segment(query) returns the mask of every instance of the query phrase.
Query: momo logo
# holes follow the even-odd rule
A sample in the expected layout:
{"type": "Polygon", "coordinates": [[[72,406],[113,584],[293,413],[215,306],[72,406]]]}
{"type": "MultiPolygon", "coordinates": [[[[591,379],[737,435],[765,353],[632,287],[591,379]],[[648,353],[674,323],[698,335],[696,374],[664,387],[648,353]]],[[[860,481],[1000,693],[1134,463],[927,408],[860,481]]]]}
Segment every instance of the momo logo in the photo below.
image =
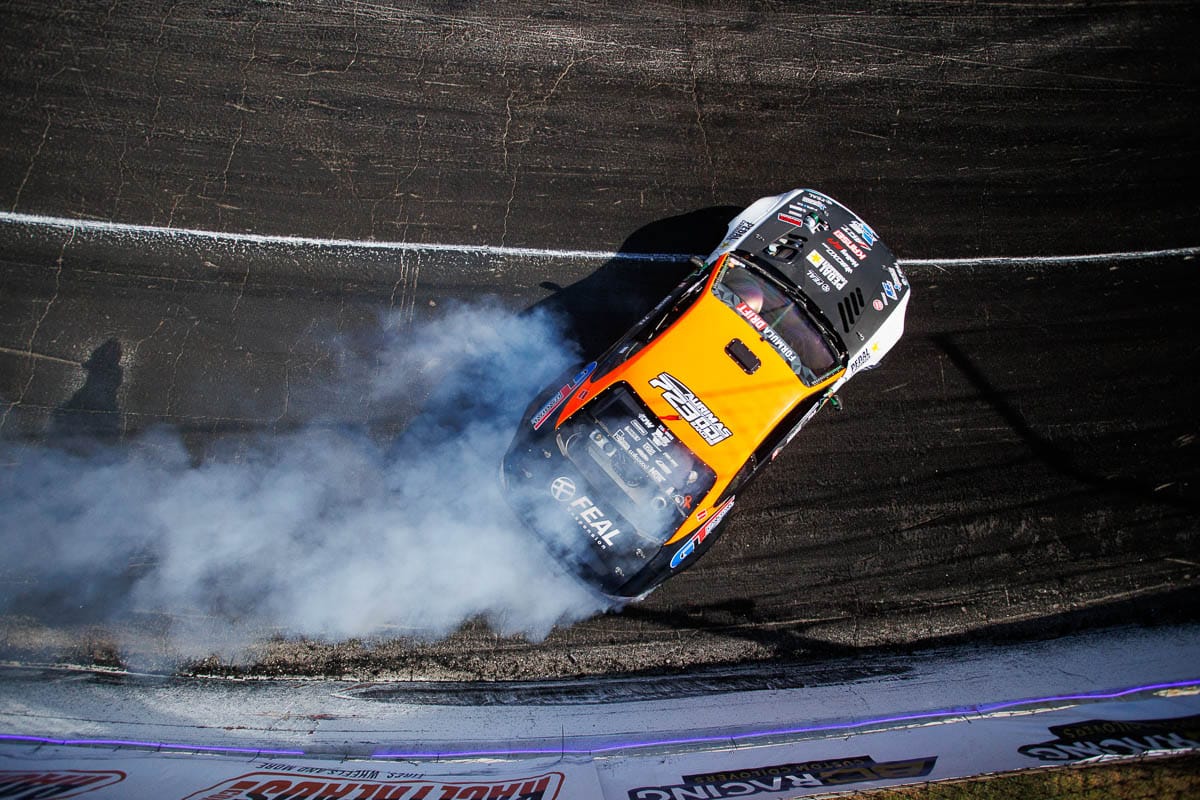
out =
{"type": "Polygon", "coordinates": [[[649,381],[649,385],[662,391],[662,397],[709,445],[715,445],[731,436],[732,432],[722,422],[690,389],[668,373],[664,372],[649,381]]]}
{"type": "Polygon", "coordinates": [[[555,500],[562,502],[570,501],[575,495],[577,490],[574,481],[565,476],[561,476],[554,479],[550,487],[550,491],[555,500]]]}

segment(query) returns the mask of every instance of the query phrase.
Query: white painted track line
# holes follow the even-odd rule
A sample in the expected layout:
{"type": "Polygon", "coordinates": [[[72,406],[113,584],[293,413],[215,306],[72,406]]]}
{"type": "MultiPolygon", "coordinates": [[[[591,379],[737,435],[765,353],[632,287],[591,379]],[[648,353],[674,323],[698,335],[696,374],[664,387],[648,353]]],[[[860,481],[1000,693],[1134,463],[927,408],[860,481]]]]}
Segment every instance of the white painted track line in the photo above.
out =
{"type": "Polygon", "coordinates": [[[44,228],[157,238],[192,239],[216,242],[315,247],[333,249],[346,248],[406,252],[440,252],[556,259],[658,261],[684,261],[690,256],[678,254],[632,253],[609,251],[552,249],[482,245],[331,239],[295,236],[211,231],[195,229],[175,228],[7,212],[0,212],[0,223],[37,228],[44,228]]]}
{"type": "MultiPolygon", "coordinates": [[[[407,252],[436,252],[510,256],[532,258],[584,260],[683,261],[690,256],[676,253],[642,253],[460,244],[331,239],[297,236],[226,232],[166,227],[0,211],[0,224],[158,238],[198,239],[207,241],[329,248],[347,248],[407,252]]],[[[897,259],[902,266],[960,267],[965,266],[1031,266],[1074,263],[1110,263],[1175,257],[1192,258],[1200,255],[1200,246],[1180,248],[1088,254],[1009,257],[921,258],[897,259]]]]}

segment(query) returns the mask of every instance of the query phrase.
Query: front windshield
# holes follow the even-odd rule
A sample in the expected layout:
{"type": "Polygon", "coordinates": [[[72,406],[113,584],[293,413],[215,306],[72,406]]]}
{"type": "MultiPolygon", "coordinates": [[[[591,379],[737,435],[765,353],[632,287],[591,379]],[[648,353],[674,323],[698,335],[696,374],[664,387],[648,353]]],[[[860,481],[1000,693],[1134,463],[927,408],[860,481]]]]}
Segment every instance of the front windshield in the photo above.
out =
{"type": "Polygon", "coordinates": [[[751,327],[786,360],[797,376],[808,386],[816,385],[840,365],[837,352],[819,328],[802,308],[768,279],[730,256],[713,287],[714,294],[746,320],[751,327]]]}
{"type": "Polygon", "coordinates": [[[655,546],[663,544],[692,512],[716,480],[713,471],[676,438],[641,402],[625,384],[616,384],[597,397],[558,432],[567,456],[580,471],[594,490],[636,527],[640,537],[655,546]]]}

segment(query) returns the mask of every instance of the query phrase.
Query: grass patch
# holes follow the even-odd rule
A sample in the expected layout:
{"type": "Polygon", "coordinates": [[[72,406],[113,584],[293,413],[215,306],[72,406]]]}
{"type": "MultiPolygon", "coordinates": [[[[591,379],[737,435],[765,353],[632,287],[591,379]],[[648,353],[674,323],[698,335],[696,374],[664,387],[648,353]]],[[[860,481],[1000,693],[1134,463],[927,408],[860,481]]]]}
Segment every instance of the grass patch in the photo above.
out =
{"type": "Polygon", "coordinates": [[[864,791],[840,796],[879,800],[1180,800],[1200,799],[1200,754],[1158,757],[1125,762],[1039,769],[988,777],[939,782],[893,789],[864,791]]]}

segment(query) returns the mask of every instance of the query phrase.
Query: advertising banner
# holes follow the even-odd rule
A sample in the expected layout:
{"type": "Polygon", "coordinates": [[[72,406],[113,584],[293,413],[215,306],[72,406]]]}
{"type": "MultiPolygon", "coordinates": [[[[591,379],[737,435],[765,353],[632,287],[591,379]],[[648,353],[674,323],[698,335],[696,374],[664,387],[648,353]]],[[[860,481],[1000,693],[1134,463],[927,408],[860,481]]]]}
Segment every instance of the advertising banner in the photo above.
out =
{"type": "Polygon", "coordinates": [[[1200,751],[1200,684],[1177,684],[1168,688],[1114,693],[1110,699],[1056,700],[1035,708],[998,708],[989,712],[916,714],[910,719],[863,721],[860,727],[733,735],[724,744],[699,747],[646,742],[588,755],[437,762],[292,758],[278,760],[131,748],[111,743],[103,747],[8,736],[0,742],[0,797],[27,800],[38,798],[160,798],[164,800],[557,800],[561,798],[604,798],[608,800],[686,800],[751,797],[760,800],[820,796],[832,793],[1090,761],[1200,751]]]}

